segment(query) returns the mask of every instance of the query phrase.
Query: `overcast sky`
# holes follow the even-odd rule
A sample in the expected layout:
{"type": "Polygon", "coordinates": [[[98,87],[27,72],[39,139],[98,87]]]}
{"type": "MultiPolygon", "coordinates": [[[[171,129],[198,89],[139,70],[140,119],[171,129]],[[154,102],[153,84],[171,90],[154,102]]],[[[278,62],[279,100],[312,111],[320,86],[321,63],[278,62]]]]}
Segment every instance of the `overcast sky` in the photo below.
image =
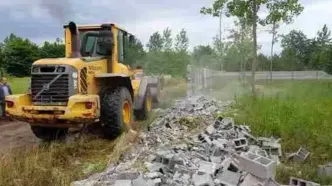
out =
{"type": "MultiPolygon", "coordinates": [[[[62,26],[72,20],[79,24],[110,22],[116,23],[135,35],[145,44],[146,44],[151,34],[156,31],[161,31],[168,26],[173,30],[174,35],[183,28],[187,31],[191,48],[197,45],[202,45],[211,44],[212,38],[218,33],[218,18],[202,15],[199,13],[200,7],[212,5],[213,0],[167,0],[163,1],[153,0],[79,0],[75,1],[65,0],[0,0],[0,40],[2,40],[11,33],[28,38],[34,42],[40,44],[46,40],[53,41],[58,37],[63,38],[63,30],[62,26]]],[[[280,34],[286,33],[293,29],[297,29],[301,30],[309,37],[314,37],[319,29],[325,24],[332,29],[332,0],[300,0],[305,8],[303,13],[295,19],[294,23],[289,25],[282,25],[279,30],[280,34]]],[[[258,35],[258,42],[262,47],[261,51],[265,54],[269,54],[271,42],[271,36],[265,31],[270,27],[260,28],[258,35]]],[[[224,31],[232,27],[233,20],[228,18],[223,18],[223,23],[222,27],[224,31]]],[[[276,47],[276,53],[281,51],[279,43],[276,47]]],[[[226,31],[223,36],[227,35],[226,31]]]]}

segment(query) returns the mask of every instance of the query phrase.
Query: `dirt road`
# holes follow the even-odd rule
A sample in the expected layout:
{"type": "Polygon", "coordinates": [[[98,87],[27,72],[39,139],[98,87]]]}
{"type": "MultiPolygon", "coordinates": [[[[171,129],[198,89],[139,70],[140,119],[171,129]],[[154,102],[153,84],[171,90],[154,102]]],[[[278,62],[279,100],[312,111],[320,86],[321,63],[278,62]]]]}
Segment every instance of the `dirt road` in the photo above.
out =
{"type": "Polygon", "coordinates": [[[3,152],[8,150],[12,148],[15,148],[27,145],[31,145],[35,143],[36,143],[36,139],[32,133],[28,124],[23,122],[11,121],[10,122],[6,121],[0,121],[0,152],[3,152]]]}

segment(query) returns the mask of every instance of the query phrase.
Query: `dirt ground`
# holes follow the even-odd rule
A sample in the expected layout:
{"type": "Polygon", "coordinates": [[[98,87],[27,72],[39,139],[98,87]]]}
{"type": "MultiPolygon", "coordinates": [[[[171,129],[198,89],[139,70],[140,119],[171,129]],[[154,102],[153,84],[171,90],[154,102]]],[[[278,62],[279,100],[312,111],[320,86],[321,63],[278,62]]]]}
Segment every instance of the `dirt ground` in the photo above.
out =
{"type": "Polygon", "coordinates": [[[0,120],[0,152],[3,152],[13,148],[21,147],[27,145],[31,145],[36,143],[36,139],[31,131],[29,126],[27,123],[15,121],[4,121],[0,120]]]}

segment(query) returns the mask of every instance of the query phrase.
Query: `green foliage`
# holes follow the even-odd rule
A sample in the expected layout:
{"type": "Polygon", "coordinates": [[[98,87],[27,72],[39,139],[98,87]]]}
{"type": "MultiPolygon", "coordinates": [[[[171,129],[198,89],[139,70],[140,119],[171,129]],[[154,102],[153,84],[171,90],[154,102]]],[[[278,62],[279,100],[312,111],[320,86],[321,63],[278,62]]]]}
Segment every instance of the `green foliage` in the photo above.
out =
{"type": "Polygon", "coordinates": [[[57,37],[56,42],[52,43],[51,43],[47,41],[44,42],[43,46],[39,48],[39,58],[53,58],[64,57],[65,55],[65,46],[62,41],[58,38],[57,37]]]}
{"type": "Polygon", "coordinates": [[[186,31],[183,28],[176,36],[175,45],[175,49],[177,52],[186,53],[187,53],[188,48],[189,44],[189,39],[188,39],[186,31]]]}
{"type": "Polygon", "coordinates": [[[215,50],[210,46],[209,45],[203,46],[205,45],[201,45],[194,47],[192,54],[192,64],[197,65],[195,66],[199,66],[210,67],[211,68],[214,63],[215,62],[217,61],[216,56],[215,50]]]}
{"type": "MultiPolygon", "coordinates": [[[[257,60],[257,25],[258,23],[262,25],[284,21],[287,23],[291,20],[293,16],[298,15],[303,11],[303,7],[299,4],[298,0],[249,0],[215,0],[213,4],[212,8],[207,8],[203,7],[200,12],[204,14],[209,14],[214,16],[221,15],[224,8],[225,8],[225,14],[227,17],[234,16],[240,19],[245,24],[252,25],[252,35],[253,39],[252,48],[253,52],[252,59],[252,80],[251,82],[253,95],[255,95],[255,86],[254,88],[255,80],[255,75],[257,60]],[[268,11],[268,15],[265,17],[259,17],[258,15],[259,9],[265,6],[268,11]]],[[[244,67],[241,63],[241,69],[244,67]]]]}
{"type": "Polygon", "coordinates": [[[220,15],[225,8],[225,15],[229,17],[231,16],[235,16],[241,19],[245,20],[246,23],[251,25],[255,23],[259,23],[263,25],[270,24],[281,21],[286,23],[290,23],[294,16],[298,16],[304,9],[302,5],[296,0],[288,1],[290,0],[253,0],[249,1],[245,0],[216,0],[210,8],[203,7],[200,11],[203,14],[208,14],[216,17],[220,15]],[[257,12],[264,6],[268,11],[268,15],[265,17],[257,17],[257,12]]]}
{"type": "Polygon", "coordinates": [[[300,177],[322,183],[328,185],[332,183],[331,180],[325,180],[317,178],[317,166],[326,163],[332,159],[331,138],[332,140],[332,126],[330,122],[332,119],[331,111],[332,113],[332,84],[328,81],[276,81],[271,84],[265,85],[263,95],[254,99],[246,95],[237,99],[235,107],[238,111],[235,118],[238,123],[246,123],[250,126],[254,134],[261,136],[277,136],[282,138],[282,147],[284,152],[294,152],[302,146],[306,146],[311,153],[309,159],[304,164],[298,163],[286,162],[280,169],[277,176],[277,180],[286,183],[290,176],[300,177]],[[286,171],[289,164],[295,170],[286,171]]]}
{"type": "Polygon", "coordinates": [[[282,36],[281,45],[283,48],[280,58],[287,60],[289,64],[283,64],[287,67],[293,70],[316,69],[320,70],[324,70],[329,73],[332,73],[332,52],[331,33],[325,24],[321,31],[317,32],[317,38],[308,38],[304,33],[300,31],[294,30],[287,34],[282,36]]]}
{"type": "Polygon", "coordinates": [[[131,65],[132,66],[141,63],[144,59],[146,55],[146,52],[144,51],[142,43],[138,39],[134,38],[133,37],[133,41],[131,41],[127,49],[126,53],[125,57],[126,55],[125,61],[127,65],[131,65]]]}
{"type": "Polygon", "coordinates": [[[15,76],[22,77],[30,75],[30,67],[33,62],[41,58],[51,58],[64,57],[65,53],[65,47],[61,40],[57,39],[55,43],[46,42],[40,47],[28,40],[15,35],[16,34],[12,34],[4,40],[3,44],[0,44],[0,73],[2,76],[5,72],[9,75],[15,76]]]}
{"type": "Polygon", "coordinates": [[[147,46],[149,50],[149,51],[153,52],[162,50],[164,43],[164,41],[160,33],[158,32],[153,33],[150,37],[149,42],[147,45],[147,46]]]}
{"type": "Polygon", "coordinates": [[[186,73],[186,67],[189,63],[190,57],[187,50],[188,50],[189,40],[187,36],[186,31],[182,29],[176,36],[175,40],[175,44],[173,48],[172,32],[171,29],[167,28],[162,32],[163,36],[160,35],[159,32],[156,32],[150,36],[149,42],[146,46],[150,49],[141,64],[144,67],[145,71],[151,74],[171,74],[169,75],[184,77],[186,73]]]}
{"type": "Polygon", "coordinates": [[[12,34],[4,40],[4,44],[2,52],[3,58],[3,62],[6,69],[7,73],[17,76],[26,76],[30,74],[30,67],[33,62],[38,59],[38,46],[27,39],[20,38],[13,34],[12,34]]]}
{"type": "Polygon", "coordinates": [[[172,36],[172,32],[171,29],[167,28],[163,31],[163,38],[164,44],[163,48],[165,51],[169,51],[172,50],[173,42],[171,36],[172,36]]]}

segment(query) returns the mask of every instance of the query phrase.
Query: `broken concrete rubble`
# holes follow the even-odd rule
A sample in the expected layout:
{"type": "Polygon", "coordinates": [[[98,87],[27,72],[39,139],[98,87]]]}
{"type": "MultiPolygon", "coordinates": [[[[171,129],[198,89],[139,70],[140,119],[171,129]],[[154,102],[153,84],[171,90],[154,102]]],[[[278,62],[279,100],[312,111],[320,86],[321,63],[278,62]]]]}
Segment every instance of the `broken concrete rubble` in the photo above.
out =
{"type": "Polygon", "coordinates": [[[277,140],[273,138],[257,138],[250,134],[250,130],[249,126],[243,125],[236,125],[233,118],[225,118],[219,117],[215,118],[211,110],[222,112],[231,102],[220,102],[201,96],[197,96],[177,101],[174,107],[168,109],[156,120],[151,125],[150,130],[141,133],[139,142],[133,145],[132,150],[123,155],[121,162],[109,166],[106,171],[95,177],[80,181],[75,182],[76,185],[115,185],[119,184],[137,186],[202,186],[239,185],[243,186],[262,185],[274,186],[279,184],[274,179],[276,166],[277,162],[271,159],[271,155],[281,156],[281,147],[277,140]],[[195,119],[198,117],[204,118],[200,120],[195,119]],[[89,181],[94,184],[88,184],[89,181]]]}
{"type": "Polygon", "coordinates": [[[310,153],[306,148],[302,147],[301,147],[294,156],[293,159],[296,161],[305,161],[309,155],[310,153]]]}
{"type": "Polygon", "coordinates": [[[318,171],[318,176],[321,177],[332,177],[332,163],[327,163],[329,164],[321,165],[319,166],[318,171]]]}

